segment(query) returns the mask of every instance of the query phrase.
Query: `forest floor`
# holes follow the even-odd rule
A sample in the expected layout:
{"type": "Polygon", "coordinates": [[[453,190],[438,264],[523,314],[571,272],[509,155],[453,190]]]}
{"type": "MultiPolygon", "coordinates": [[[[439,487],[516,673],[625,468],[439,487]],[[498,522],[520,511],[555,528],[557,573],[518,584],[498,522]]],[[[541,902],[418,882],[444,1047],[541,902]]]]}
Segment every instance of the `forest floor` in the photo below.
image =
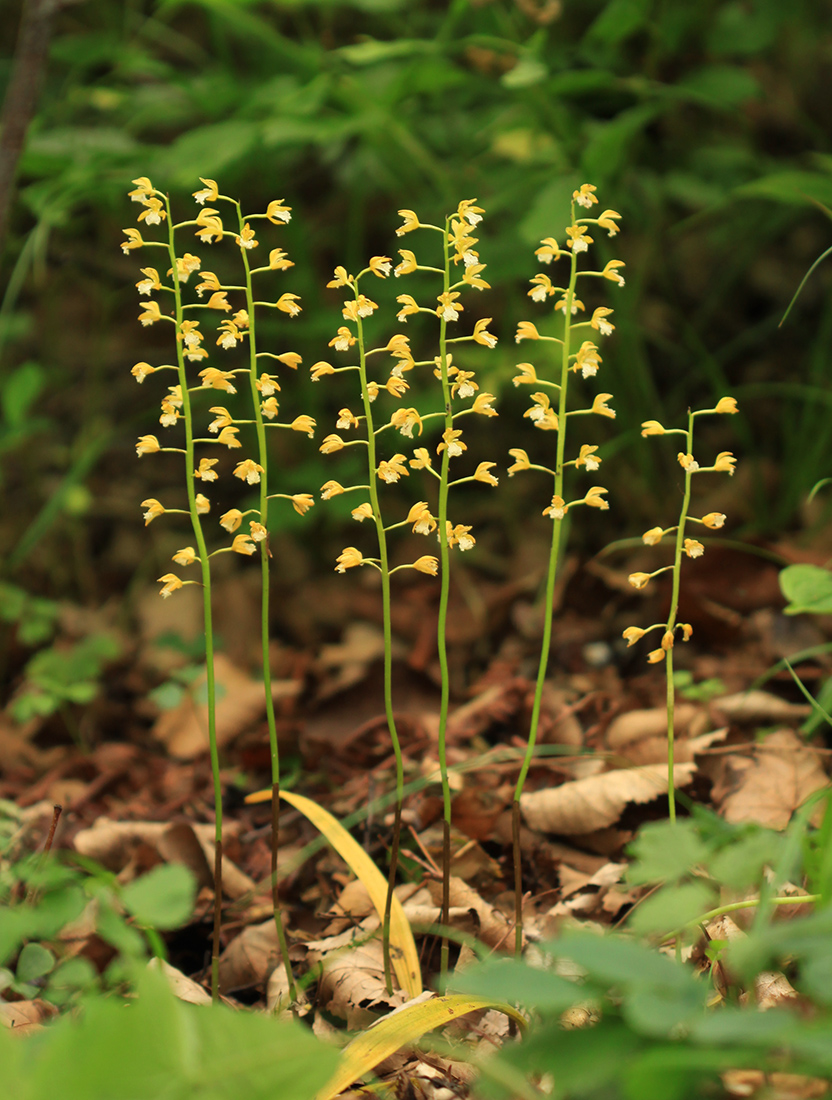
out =
{"type": "MultiPolygon", "coordinates": [[[[187,864],[200,886],[190,924],[166,936],[170,964],[203,985],[208,978],[212,912],[213,787],[207,751],[206,716],[187,643],[200,634],[200,598],[191,587],[164,601],[150,588],[136,600],[136,629],[121,629],[115,601],[93,612],[68,605],[61,611],[60,636],[68,641],[102,630],[116,633],[121,649],[91,706],[76,709],[73,741],[60,714],[18,726],[0,714],[0,796],[19,808],[18,850],[35,851],[43,844],[56,803],[63,808],[54,845],[95,859],[126,882],[169,860],[187,864]]],[[[627,845],[643,822],[667,816],[666,720],[664,668],[647,665],[643,646],[628,650],[620,639],[624,626],[660,621],[669,595],[659,582],[643,597],[625,581],[641,550],[624,555],[566,561],[558,591],[552,656],[544,700],[540,747],[525,788],[523,838],[524,926],[527,940],[546,938],[570,920],[619,927],[647,889],[627,883],[627,845]]],[[[778,660],[826,640],[824,620],[783,616],[774,555],[793,561],[812,557],[792,547],[714,546],[686,575],[681,618],[694,624],[693,640],[676,654],[687,683],[677,700],[676,786],[680,813],[699,802],[732,822],[753,822],[781,830],[808,795],[827,783],[830,753],[819,736],[800,732],[812,711],[778,660]]],[[[447,732],[453,801],[451,924],[498,952],[514,948],[510,805],[528,730],[541,626],[540,573],[518,561],[509,583],[477,577],[463,564],[455,570],[449,631],[453,701],[447,732]]],[[[274,609],[284,637],[301,640],[273,643],[272,666],[284,786],[313,799],[349,827],[383,873],[387,872],[391,816],[381,800],[393,787],[394,761],[383,708],[380,592],[363,575],[307,579],[276,593],[274,609]]],[[[269,885],[271,809],[268,802],[246,803],[246,796],[271,785],[262,682],[257,680],[257,601],[254,589],[238,574],[219,582],[216,594],[220,693],[218,727],[226,814],[221,989],[233,1004],[273,1006],[283,989],[269,885]]],[[[389,1006],[376,940],[345,956],[343,947],[378,923],[367,891],[297,810],[281,812],[280,891],[296,977],[304,981],[316,1032],[362,1028],[389,1006]],[[327,968],[327,956],[343,958],[339,969],[327,968]]],[[[395,712],[405,755],[405,798],[399,895],[411,922],[424,928],[440,919],[442,827],[437,748],[439,692],[435,645],[437,582],[419,577],[395,603],[395,712]]],[[[114,951],[90,930],[75,928],[70,948],[104,970],[114,951]]],[[[435,988],[440,954],[435,934],[417,934],[425,988],[435,988]]],[[[811,691],[830,671],[823,655],[796,668],[811,691]]],[[[463,967],[471,953],[453,946],[452,965],[463,967]]]]}

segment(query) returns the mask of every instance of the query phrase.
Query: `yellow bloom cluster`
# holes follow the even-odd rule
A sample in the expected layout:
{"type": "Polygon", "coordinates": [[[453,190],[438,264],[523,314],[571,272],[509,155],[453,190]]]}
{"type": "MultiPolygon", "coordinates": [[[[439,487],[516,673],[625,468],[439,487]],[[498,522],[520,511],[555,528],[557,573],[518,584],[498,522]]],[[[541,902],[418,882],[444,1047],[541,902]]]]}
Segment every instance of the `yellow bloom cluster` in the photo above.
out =
{"type": "MultiPolygon", "coordinates": [[[[259,360],[264,354],[291,369],[297,369],[302,357],[292,350],[278,355],[254,352],[253,307],[273,308],[292,317],[300,314],[299,296],[286,292],[274,302],[254,302],[250,291],[237,310],[228,297],[246,288],[224,285],[213,271],[203,271],[200,257],[188,252],[175,256],[171,242],[145,240],[138,229],[127,228],[122,246],[125,253],[146,247],[165,248],[170,259],[166,284],[156,267],[143,267],[136,288],[145,302],[138,319],[144,327],[168,320],[176,329],[176,363],[157,366],[141,361],[131,369],[138,384],[162,369],[178,373],[178,384],[170,387],[161,402],[160,425],[168,429],[186,420],[189,441],[185,447],[164,447],[155,435],[142,435],[135,446],[139,456],[165,451],[185,453],[188,479],[208,484],[220,478],[220,458],[194,457],[194,443],[216,444],[232,449],[241,448],[240,425],[253,421],[237,418],[224,406],[212,406],[208,439],[193,440],[193,423],[185,364],[209,359],[204,333],[192,311],[206,310],[228,315],[219,324],[216,345],[222,352],[247,344],[248,366],[228,369],[205,363],[199,373],[202,388],[237,394],[236,375],[250,374],[253,389],[262,399],[255,409],[255,424],[285,428],[313,436],[316,424],[312,416],[300,415],[285,423],[278,422],[280,381],[273,375],[260,370],[259,360]],[[197,302],[186,303],[181,290],[195,272],[201,272],[196,288],[197,302]],[[153,295],[167,295],[173,309],[167,311],[153,295]]],[[[259,247],[253,224],[259,217],[273,224],[286,224],[292,215],[282,199],[270,202],[264,214],[240,215],[238,203],[221,194],[215,180],[202,179],[203,188],[193,193],[199,209],[196,219],[182,224],[196,225],[196,237],[210,245],[232,235],[238,247],[250,286],[250,276],[259,272],[288,270],[293,265],[282,249],[272,249],[267,266],[252,268],[247,257],[259,247]],[[236,210],[240,224],[236,233],[225,229],[216,203],[229,202],[236,210]]],[[[246,534],[237,534],[226,550],[250,556],[267,539],[266,502],[269,498],[262,441],[258,460],[248,457],[237,462],[232,474],[248,486],[260,486],[260,504],[246,534]]],[[[170,219],[168,200],[146,176],[135,179],[129,197],[143,208],[137,219],[146,226],[159,226],[170,219]]],[[[200,548],[186,547],[175,554],[173,560],[182,567],[201,560],[205,566],[208,555],[200,535],[200,548]]],[[[166,507],[153,497],[143,502],[145,525],[166,512],[188,513],[188,509],[166,507]]],[[[299,514],[304,515],[315,503],[310,493],[282,494],[299,514]]],[[[210,511],[209,499],[189,486],[190,509],[196,518],[210,511]]],[[[232,535],[238,529],[245,513],[233,508],[222,516],[219,524],[232,535]]],[[[167,597],[184,583],[169,574],[162,578],[162,595],[167,597]]],[[[173,224],[173,235],[182,227],[173,224]]]]}
{"type": "Polygon", "coordinates": [[[675,535],[675,555],[673,564],[660,567],[652,572],[635,571],[628,576],[629,584],[637,590],[645,589],[650,580],[666,572],[673,573],[673,592],[668,620],[664,623],[656,623],[644,629],[632,626],[624,629],[623,636],[630,647],[651,631],[662,630],[662,645],[648,654],[648,662],[656,664],[664,661],[668,652],[673,648],[676,632],[681,631],[683,640],[688,641],[692,634],[691,624],[676,622],[680,582],[680,572],[682,555],[695,560],[705,553],[705,545],[697,539],[686,537],[687,523],[697,523],[712,531],[724,527],[726,517],[723,513],[709,512],[699,517],[688,515],[693,475],[710,472],[723,472],[733,475],[737,461],[731,452],[720,452],[710,466],[701,466],[693,455],[693,431],[696,418],[709,415],[733,415],[739,411],[736,400],[726,395],[712,408],[688,412],[688,428],[666,428],[655,419],[642,422],[642,437],[674,434],[683,436],[685,449],[677,453],[677,461],[684,472],[685,480],[682,507],[678,523],[668,528],[657,526],[644,532],[642,540],[646,546],[658,546],[666,535],[675,535]]]}

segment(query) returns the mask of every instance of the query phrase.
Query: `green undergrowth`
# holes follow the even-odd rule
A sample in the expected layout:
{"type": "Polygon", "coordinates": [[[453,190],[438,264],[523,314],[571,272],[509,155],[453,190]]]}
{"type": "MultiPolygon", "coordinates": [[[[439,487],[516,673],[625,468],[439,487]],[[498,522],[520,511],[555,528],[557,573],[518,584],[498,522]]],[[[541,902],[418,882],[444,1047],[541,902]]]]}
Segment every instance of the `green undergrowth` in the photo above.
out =
{"type": "MultiPolygon", "coordinates": [[[[518,1006],[530,1018],[527,1031],[480,1064],[468,1045],[426,1037],[421,1041],[456,1058],[473,1058],[479,1069],[472,1095],[493,1100],[523,1097],[688,1100],[724,1095],[723,1074],[742,1070],[832,1078],[832,801],[827,790],[802,807],[782,834],[753,825],[731,825],[704,808],[692,807],[692,817],[644,825],[632,845],[626,885],[654,887],[618,931],[575,921],[528,949],[524,960],[492,957],[453,976],[449,991],[518,1006]],[[735,919],[739,930],[731,937],[716,935],[716,917],[735,919]],[[777,978],[782,984],[773,1004],[760,1005],[777,978]]],[[[189,921],[194,897],[190,874],[179,866],[160,866],[126,887],[92,864],[64,863],[54,859],[7,864],[3,871],[0,923],[0,980],[21,998],[37,997],[60,1008],[63,1016],[25,1038],[0,1028],[0,1054],[7,1093],[14,1100],[48,1100],[58,1079],[65,1100],[250,1097],[312,1100],[335,1076],[340,1057],[300,1022],[178,1001],[161,975],[146,966],[150,956],[165,956],[164,934],[189,921]],[[84,914],[114,956],[103,973],[70,952],[71,931],[84,914]]]]}

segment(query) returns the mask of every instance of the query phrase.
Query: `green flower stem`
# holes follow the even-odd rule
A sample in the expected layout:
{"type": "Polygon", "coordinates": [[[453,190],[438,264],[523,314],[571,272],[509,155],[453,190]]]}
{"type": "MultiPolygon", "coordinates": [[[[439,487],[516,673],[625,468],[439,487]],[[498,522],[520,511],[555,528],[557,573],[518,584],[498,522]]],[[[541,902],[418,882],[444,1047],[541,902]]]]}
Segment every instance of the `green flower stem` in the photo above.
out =
{"type": "MultiPolygon", "coordinates": [[[[288,947],[281,917],[278,874],[280,794],[280,763],[271,678],[270,655],[270,582],[268,536],[260,542],[261,579],[261,638],[262,670],[271,761],[272,797],[271,886],[274,918],[279,945],[291,1001],[296,1002],[297,991],[290,961],[288,947]]],[[[268,529],[268,450],[259,392],[257,388],[257,356],[254,300],[251,271],[246,248],[240,248],[245,274],[246,306],[249,318],[249,380],[258,447],[258,461],[263,470],[259,484],[259,509],[260,523],[268,529]]],[[[235,202],[240,234],[243,230],[244,222],[239,204],[235,202]]]]}
{"type": "MultiPolygon", "coordinates": [[[[672,939],[678,939],[685,930],[711,921],[723,915],[751,908],[759,908],[761,904],[760,899],[750,899],[743,901],[723,905],[698,916],[683,926],[674,930],[663,937],[662,943],[668,942],[672,939]]],[[[804,904],[813,904],[821,902],[822,894],[809,895],[775,897],[768,899],[766,904],[771,905],[804,904]]]]}
{"type": "MultiPolygon", "coordinates": [[[[668,805],[670,822],[675,822],[676,816],[674,769],[675,759],[675,690],[673,678],[673,645],[666,650],[665,664],[666,680],[667,740],[668,778],[668,805]]],[[[666,634],[675,632],[679,601],[682,557],[684,545],[685,527],[690,503],[692,470],[685,468],[685,483],[683,499],[676,535],[673,570],[672,590],[669,614],[666,625],[666,634]]],[[[693,442],[694,415],[689,409],[688,416],[688,428],[685,434],[687,453],[692,454],[693,442]]]]}
{"type": "MultiPolygon", "coordinates": [[[[551,644],[554,596],[563,520],[553,517],[553,528],[547,574],[543,636],[528,740],[515,791],[512,809],[512,823],[515,905],[515,953],[519,956],[522,951],[523,934],[522,915],[523,902],[521,850],[520,845],[521,815],[520,800],[525,782],[533,757],[537,738],[544,686],[551,644]]],[[[561,373],[558,408],[558,423],[554,488],[554,495],[563,497],[564,463],[567,415],[567,397],[569,373],[572,305],[577,277],[577,253],[571,252],[570,278],[565,297],[564,324],[564,335],[561,348],[561,373]]],[[[574,203],[572,212],[574,224],[574,203]]]]}
{"type": "MultiPolygon", "coordinates": [[[[210,562],[201,522],[196,506],[194,439],[192,408],[187,383],[183,341],[176,339],[178,377],[182,395],[182,409],[186,435],[185,458],[186,487],[192,526],[197,545],[202,577],[209,748],[213,781],[215,810],[214,870],[214,903],[211,972],[212,1001],[217,1004],[219,997],[219,965],[222,907],[223,813],[219,755],[216,734],[216,696],[210,562]]],[[[165,196],[168,218],[168,248],[174,281],[176,328],[179,333],[183,319],[183,308],[169,199],[165,196]]]]}
{"type": "MultiPolygon", "coordinates": [[[[442,457],[438,501],[438,533],[440,548],[440,597],[437,630],[437,645],[441,676],[440,714],[438,736],[438,751],[443,801],[443,854],[442,867],[443,881],[441,922],[444,931],[449,925],[450,899],[450,859],[451,797],[447,762],[446,739],[449,704],[449,675],[446,638],[446,628],[450,583],[450,550],[448,536],[449,446],[444,446],[442,457]]],[[[444,409],[445,431],[453,429],[453,420],[450,387],[447,366],[446,339],[447,321],[440,315],[440,367],[444,409]]],[[[444,258],[443,293],[448,293],[450,284],[449,216],[443,234],[444,258]]],[[[449,939],[443,930],[440,954],[440,982],[444,983],[449,969],[449,939]]]]}
{"type": "MultiPolygon", "coordinates": [[[[358,317],[356,322],[359,357],[359,370],[367,433],[369,490],[379,549],[379,570],[381,575],[384,649],[384,700],[386,717],[395,758],[396,794],[387,891],[382,926],[383,959],[385,982],[388,994],[393,992],[390,952],[390,928],[393,894],[396,883],[400,845],[401,821],[404,793],[404,773],[402,752],[394,715],[392,696],[392,653],[391,588],[386,533],[382,518],[378,490],[376,437],[373,426],[372,404],[368,393],[365,344],[362,319],[358,317]]],[[[355,293],[357,298],[359,276],[355,280],[355,293]]]]}

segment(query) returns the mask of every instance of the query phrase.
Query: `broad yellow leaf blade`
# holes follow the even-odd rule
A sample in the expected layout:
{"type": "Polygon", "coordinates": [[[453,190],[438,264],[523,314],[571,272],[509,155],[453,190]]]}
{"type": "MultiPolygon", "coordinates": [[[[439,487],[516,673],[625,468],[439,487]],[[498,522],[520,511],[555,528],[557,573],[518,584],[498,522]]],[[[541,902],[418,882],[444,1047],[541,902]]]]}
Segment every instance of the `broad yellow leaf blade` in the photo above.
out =
{"type": "Polygon", "coordinates": [[[316,1100],[332,1100],[358,1079],[367,1076],[378,1064],[404,1046],[414,1043],[424,1035],[470,1012],[491,1008],[501,1011],[512,1017],[525,1029],[526,1021],[520,1012],[510,1005],[483,997],[461,994],[429,998],[431,999],[403,1007],[362,1032],[343,1049],[339,1066],[331,1081],[316,1095],[316,1100]]]}
{"type": "MultiPolygon", "coordinates": [[[[311,800],[298,794],[281,790],[280,795],[287,803],[302,813],[312,822],[349,866],[366,888],[381,920],[383,919],[387,893],[387,882],[372,860],[346,829],[327,811],[311,800]]],[[[399,984],[411,1000],[422,992],[419,958],[411,928],[398,899],[394,894],[392,901],[390,924],[391,962],[399,984]]],[[[271,797],[271,790],[248,796],[247,802],[266,800],[271,797]]]]}

